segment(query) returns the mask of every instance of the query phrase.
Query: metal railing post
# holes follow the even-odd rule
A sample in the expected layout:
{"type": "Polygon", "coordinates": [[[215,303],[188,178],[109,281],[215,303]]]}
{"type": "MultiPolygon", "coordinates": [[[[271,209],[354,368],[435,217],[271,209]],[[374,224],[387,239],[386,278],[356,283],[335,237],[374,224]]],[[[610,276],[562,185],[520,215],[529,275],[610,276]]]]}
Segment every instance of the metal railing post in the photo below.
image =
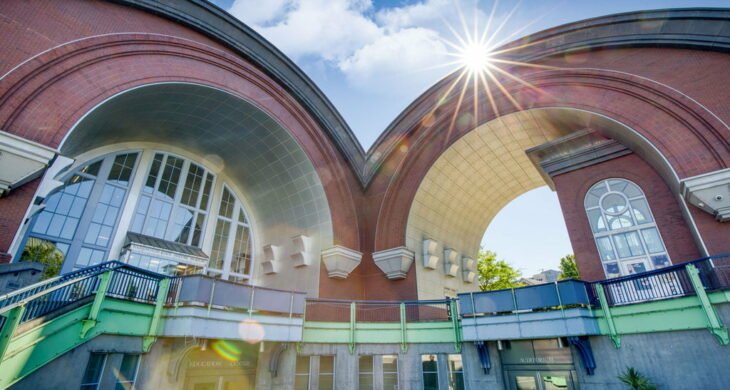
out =
{"type": "Polygon", "coordinates": [[[22,304],[8,311],[3,326],[0,330],[0,361],[1,363],[8,348],[13,335],[15,332],[22,318],[25,311],[25,305],[22,304]]]}
{"type": "Polygon", "coordinates": [[[164,278],[159,281],[158,286],[158,291],[155,305],[147,336],[143,337],[143,348],[144,352],[148,352],[156,339],[157,334],[162,312],[166,299],[170,284],[170,278],[164,278]]]}
{"type": "Polygon", "coordinates": [[[100,281],[87,319],[82,320],[82,326],[80,336],[82,339],[86,337],[87,333],[97,324],[97,318],[109,287],[110,282],[114,271],[106,271],[100,275],[100,281]]]}
{"type": "Polygon", "coordinates": [[[406,312],[406,306],[404,302],[399,303],[400,320],[401,342],[401,351],[405,353],[408,347],[407,345],[407,341],[406,337],[407,333],[406,323],[407,319],[406,312]]]}
{"type": "Polygon", "coordinates": [[[356,304],[354,301],[350,303],[350,331],[349,344],[350,354],[354,353],[355,349],[355,335],[356,313],[356,304]]]}
{"type": "Polygon", "coordinates": [[[454,333],[455,341],[455,348],[456,352],[461,352],[460,331],[459,322],[456,301],[452,299],[448,303],[451,311],[452,323],[454,333]]]}
{"type": "Polygon", "coordinates": [[[608,325],[609,331],[609,335],[617,349],[620,348],[621,341],[614,322],[607,300],[603,286],[601,283],[596,283],[594,286],[597,295],[602,309],[608,325]]]}
{"type": "Polygon", "coordinates": [[[730,342],[730,338],[728,334],[728,331],[715,311],[711,303],[700,278],[699,271],[694,264],[689,264],[685,267],[691,283],[700,302],[700,305],[704,312],[707,320],[709,331],[718,338],[721,345],[728,345],[730,342]]]}

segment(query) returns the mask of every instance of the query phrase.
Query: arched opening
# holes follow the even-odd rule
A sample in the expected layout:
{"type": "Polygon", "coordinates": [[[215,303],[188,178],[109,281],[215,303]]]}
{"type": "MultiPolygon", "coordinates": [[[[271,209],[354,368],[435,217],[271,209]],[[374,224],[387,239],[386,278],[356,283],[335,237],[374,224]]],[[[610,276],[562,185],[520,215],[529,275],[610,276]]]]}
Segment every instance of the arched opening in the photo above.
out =
{"type": "MultiPolygon", "coordinates": [[[[615,276],[605,274],[582,201],[590,186],[606,176],[632,181],[637,175],[631,167],[647,172],[638,175],[653,187],[649,202],[655,201],[668,208],[664,214],[673,216],[657,223],[659,230],[670,231],[676,223],[676,216],[682,216],[681,205],[672,190],[677,188],[678,178],[661,154],[636,132],[611,119],[585,111],[563,108],[525,110],[494,119],[468,132],[446,149],[428,170],[418,188],[409,212],[406,233],[406,246],[416,253],[415,264],[419,298],[438,298],[450,292],[477,289],[477,283],[467,278],[470,260],[477,257],[485,231],[501,209],[520,196],[545,185],[557,192],[582,277],[591,280],[615,276]],[[432,254],[443,259],[443,263],[433,267],[427,260],[432,254]],[[581,194],[579,204],[572,198],[574,194],[581,194]]],[[[667,250],[688,261],[698,253],[690,231],[686,224],[682,224],[680,234],[685,240],[681,246],[668,245],[667,250]]],[[[537,240],[525,237],[519,245],[540,247],[537,240]]],[[[618,275],[629,273],[627,268],[618,275]]]]}
{"type": "MultiPolygon", "coordinates": [[[[226,92],[198,84],[166,83],[145,86],[129,90],[110,98],[85,115],[66,136],[59,149],[62,155],[75,160],[71,167],[56,178],[66,183],[58,193],[47,197],[44,211],[37,215],[27,237],[35,230],[51,238],[36,220],[44,224],[57,209],[56,199],[63,201],[64,218],[76,218],[76,223],[52,232],[73,250],[69,255],[81,263],[65,263],[64,271],[101,261],[119,258],[149,269],[153,261],[157,271],[194,265],[195,269],[226,278],[249,280],[263,275],[257,264],[264,244],[290,240],[292,236],[303,234],[312,237],[318,247],[332,246],[332,223],[326,196],[318,174],[303,149],[287,130],[254,104],[226,92]],[[134,252],[134,246],[176,251],[179,261],[154,259],[134,252]],[[73,199],[64,194],[89,181],[91,185],[85,199],[73,199]],[[69,217],[65,205],[69,202],[78,209],[69,217]]],[[[295,281],[272,274],[271,285],[303,290],[316,288],[317,271],[295,281]]]]}
{"type": "Polygon", "coordinates": [[[535,283],[552,281],[556,275],[555,271],[560,271],[560,258],[573,253],[568,232],[562,212],[557,194],[547,186],[542,186],[524,193],[513,200],[497,213],[487,228],[481,242],[481,247],[497,254],[499,259],[503,259],[522,274],[523,282],[535,283]],[[527,241],[533,245],[523,245],[527,241]]]}

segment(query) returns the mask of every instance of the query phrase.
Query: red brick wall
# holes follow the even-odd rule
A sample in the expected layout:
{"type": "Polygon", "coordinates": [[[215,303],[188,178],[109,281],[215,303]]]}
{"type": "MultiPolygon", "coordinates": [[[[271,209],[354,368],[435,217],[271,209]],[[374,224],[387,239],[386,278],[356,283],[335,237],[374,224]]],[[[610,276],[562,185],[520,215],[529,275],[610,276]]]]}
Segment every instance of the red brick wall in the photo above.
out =
{"type": "Polygon", "coordinates": [[[593,280],[606,279],[603,270],[584,207],[584,199],[587,192],[595,183],[608,178],[624,178],[632,181],[641,187],[646,196],[671,260],[675,264],[700,257],[700,253],[684,220],[677,198],[654,169],[634,154],[633,154],[557,176],[553,178],[581,276],[584,280],[593,280]]]}
{"type": "Polygon", "coordinates": [[[8,253],[9,248],[23,218],[31,202],[40,181],[40,178],[30,182],[11,192],[6,197],[0,198],[0,263],[5,263],[10,262],[13,254],[8,253]]]}

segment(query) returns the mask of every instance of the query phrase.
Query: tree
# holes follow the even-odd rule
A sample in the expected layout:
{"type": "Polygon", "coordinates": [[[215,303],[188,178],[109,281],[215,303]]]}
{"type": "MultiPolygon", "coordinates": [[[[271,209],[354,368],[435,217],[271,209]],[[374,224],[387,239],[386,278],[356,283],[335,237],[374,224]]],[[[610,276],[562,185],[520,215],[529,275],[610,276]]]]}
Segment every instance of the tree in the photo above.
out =
{"type": "Polygon", "coordinates": [[[508,263],[504,260],[497,260],[497,254],[491,251],[480,251],[478,256],[477,269],[480,286],[481,291],[496,290],[523,286],[517,281],[521,276],[521,272],[515,269],[508,263]]]}
{"type": "Polygon", "coordinates": [[[560,263],[559,267],[561,272],[559,279],[579,279],[580,277],[577,265],[575,261],[575,254],[569,254],[560,259],[560,263]]]}
{"type": "Polygon", "coordinates": [[[43,278],[45,280],[56,276],[59,274],[63,261],[64,255],[52,242],[32,237],[28,239],[28,240],[21,256],[21,261],[34,261],[44,265],[43,278]]]}

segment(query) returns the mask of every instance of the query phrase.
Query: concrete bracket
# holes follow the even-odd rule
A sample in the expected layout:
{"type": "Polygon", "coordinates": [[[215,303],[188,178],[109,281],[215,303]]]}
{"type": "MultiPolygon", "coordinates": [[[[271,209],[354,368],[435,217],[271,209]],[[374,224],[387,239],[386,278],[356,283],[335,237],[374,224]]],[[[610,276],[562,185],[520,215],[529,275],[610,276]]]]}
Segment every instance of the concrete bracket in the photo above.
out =
{"type": "Polygon", "coordinates": [[[488,374],[492,366],[491,360],[490,358],[488,345],[486,341],[475,341],[474,343],[477,349],[478,355],[482,369],[484,370],[484,374],[488,374]]]}
{"type": "Polygon", "coordinates": [[[578,337],[576,336],[570,336],[566,339],[568,339],[569,344],[574,345],[578,351],[586,371],[587,375],[594,375],[596,364],[589,338],[585,336],[578,337]]]}
{"type": "Polygon", "coordinates": [[[604,289],[602,284],[599,283],[595,285],[595,290],[597,295],[609,329],[609,336],[612,340],[616,348],[619,349],[621,344],[620,336],[618,332],[607,301],[604,289]]]}
{"type": "Polygon", "coordinates": [[[719,170],[684,179],[680,184],[681,195],[691,204],[714,216],[717,221],[722,222],[730,221],[730,168],[719,170]]]}
{"type": "Polygon", "coordinates": [[[689,264],[686,266],[687,274],[689,275],[690,281],[700,302],[700,305],[706,316],[709,331],[716,336],[721,345],[726,345],[730,344],[730,337],[727,329],[722,322],[711,303],[700,278],[698,268],[693,264],[689,264]]]}
{"type": "Polygon", "coordinates": [[[150,351],[152,346],[156,340],[156,336],[144,336],[142,340],[142,348],[145,353],[149,352],[150,351]]]}

